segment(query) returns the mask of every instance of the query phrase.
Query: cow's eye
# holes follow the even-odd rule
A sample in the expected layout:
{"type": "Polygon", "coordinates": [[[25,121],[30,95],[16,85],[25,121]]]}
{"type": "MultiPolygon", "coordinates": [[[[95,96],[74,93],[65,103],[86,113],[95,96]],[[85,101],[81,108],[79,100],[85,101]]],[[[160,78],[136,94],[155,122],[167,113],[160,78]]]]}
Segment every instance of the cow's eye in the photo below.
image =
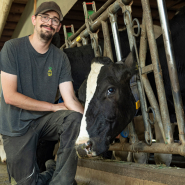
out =
{"type": "Polygon", "coordinates": [[[114,93],[116,89],[112,87],[108,89],[108,95],[110,95],[114,93]]]}

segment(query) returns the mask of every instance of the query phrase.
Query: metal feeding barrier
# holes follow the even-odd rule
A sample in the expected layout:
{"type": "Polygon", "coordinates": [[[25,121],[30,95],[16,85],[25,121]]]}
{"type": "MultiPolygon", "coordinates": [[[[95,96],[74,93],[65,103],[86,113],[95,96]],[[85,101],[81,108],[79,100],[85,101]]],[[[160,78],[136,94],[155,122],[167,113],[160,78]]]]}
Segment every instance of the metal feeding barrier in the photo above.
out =
{"type": "MultiPolygon", "coordinates": [[[[136,134],[133,122],[128,125],[129,133],[130,143],[116,143],[110,146],[109,150],[115,150],[131,152],[139,152],[175,154],[179,154],[185,156],[185,149],[184,145],[185,143],[184,126],[185,126],[183,106],[178,79],[172,43],[171,39],[166,7],[164,0],[157,0],[161,25],[168,65],[173,97],[179,132],[179,138],[181,143],[174,143],[168,108],[165,93],[162,75],[156,42],[154,35],[154,32],[152,18],[149,0],[141,0],[143,12],[142,26],[140,40],[140,48],[138,53],[135,36],[136,37],[140,35],[140,27],[138,19],[133,19],[131,14],[132,10],[132,0],[108,0],[97,12],[94,2],[88,4],[92,5],[93,9],[90,13],[87,10],[87,3],[83,2],[85,18],[85,27],[84,25],[74,34],[68,38],[70,48],[74,47],[82,41],[83,45],[87,44],[87,38],[90,36],[92,46],[96,57],[102,55],[101,49],[98,43],[98,38],[97,31],[101,25],[104,37],[104,46],[103,56],[108,56],[113,62],[113,57],[109,32],[107,20],[110,20],[116,54],[117,61],[123,60],[117,22],[117,12],[121,7],[123,15],[123,22],[126,25],[130,48],[131,51],[134,46],[136,53],[137,63],[139,71],[139,74],[136,78],[136,83],[139,93],[141,108],[145,131],[145,141],[146,143],[139,141],[137,134],[136,134]],[[152,137],[151,124],[155,124],[158,124],[164,141],[164,143],[152,143],[152,137]],[[158,103],[154,94],[147,76],[150,71],[154,73],[159,104],[158,103]],[[147,39],[148,41],[152,62],[152,64],[145,66],[147,47],[147,39]],[[150,109],[155,117],[155,122],[150,121],[148,113],[150,109]],[[135,34],[133,27],[136,22],[139,31],[135,34]],[[147,106],[146,95],[150,103],[150,107],[147,106]]],[[[63,45],[62,48],[67,47],[67,45],[63,45]]]]}

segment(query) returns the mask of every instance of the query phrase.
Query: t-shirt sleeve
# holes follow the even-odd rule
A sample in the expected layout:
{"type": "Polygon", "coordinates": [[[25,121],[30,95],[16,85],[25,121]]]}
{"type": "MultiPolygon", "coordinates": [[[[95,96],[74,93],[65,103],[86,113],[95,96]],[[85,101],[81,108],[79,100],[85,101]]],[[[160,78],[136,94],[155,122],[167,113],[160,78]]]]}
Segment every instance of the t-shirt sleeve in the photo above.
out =
{"type": "Polygon", "coordinates": [[[68,58],[66,54],[64,53],[63,52],[63,57],[62,66],[59,79],[59,84],[67,81],[73,81],[73,79],[71,73],[71,66],[68,58]]]}
{"type": "Polygon", "coordinates": [[[4,46],[1,51],[0,58],[0,70],[5,72],[8,73],[12,74],[17,75],[16,60],[15,62],[16,56],[13,45],[10,42],[6,42],[4,46]]]}

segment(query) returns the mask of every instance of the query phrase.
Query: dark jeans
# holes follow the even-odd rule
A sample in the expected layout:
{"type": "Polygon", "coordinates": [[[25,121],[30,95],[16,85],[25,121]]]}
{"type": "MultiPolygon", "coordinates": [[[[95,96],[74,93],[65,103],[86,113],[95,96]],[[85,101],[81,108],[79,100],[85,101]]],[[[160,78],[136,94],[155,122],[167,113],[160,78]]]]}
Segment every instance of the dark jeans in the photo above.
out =
{"type": "Polygon", "coordinates": [[[72,111],[57,111],[56,113],[51,113],[32,122],[29,129],[25,135],[18,137],[11,137],[3,135],[3,139],[4,147],[7,157],[7,167],[9,175],[11,182],[15,181],[19,185],[45,185],[49,183],[51,185],[72,185],[75,177],[77,165],[77,160],[78,160],[74,146],[75,146],[75,142],[79,134],[81,120],[82,114],[72,111]],[[48,171],[39,174],[39,171],[36,160],[36,152],[38,140],[42,139],[54,141],[60,139],[60,146],[58,150],[57,157],[56,168],[51,181],[51,177],[48,171]]]}

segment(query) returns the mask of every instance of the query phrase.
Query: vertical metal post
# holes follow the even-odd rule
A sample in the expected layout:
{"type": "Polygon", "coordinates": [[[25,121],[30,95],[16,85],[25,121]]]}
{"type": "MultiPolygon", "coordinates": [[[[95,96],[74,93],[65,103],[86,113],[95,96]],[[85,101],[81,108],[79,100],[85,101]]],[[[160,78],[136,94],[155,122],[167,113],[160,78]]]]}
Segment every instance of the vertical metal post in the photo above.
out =
{"type": "Polygon", "coordinates": [[[88,39],[83,37],[81,37],[82,41],[82,44],[83,46],[88,44],[88,39]]]}
{"type": "MultiPolygon", "coordinates": [[[[144,125],[145,129],[145,139],[146,143],[150,145],[152,144],[152,140],[153,138],[151,130],[151,126],[148,120],[149,120],[149,116],[147,112],[147,108],[146,99],[143,88],[142,89],[142,84],[140,80],[141,79],[137,79],[137,85],[140,99],[141,105],[141,110],[143,118],[144,125]]],[[[127,29],[128,39],[129,37],[130,50],[132,50],[134,46],[137,54],[135,37],[133,35],[132,19],[131,15],[129,11],[126,11],[124,14],[124,19],[127,29]]],[[[138,55],[137,57],[138,63],[140,63],[139,60],[138,55]]],[[[141,76],[141,72],[139,68],[140,77],[141,76]]]]}
{"type": "MultiPolygon", "coordinates": [[[[156,121],[159,126],[161,132],[163,137],[164,142],[166,142],[166,139],[163,126],[160,112],[158,104],[152,89],[150,83],[148,79],[147,74],[142,74],[141,76],[144,88],[146,93],[151,106],[154,108],[155,113],[156,117],[156,121]]],[[[140,59],[140,66],[141,68],[145,67],[146,54],[147,50],[147,37],[146,32],[145,17],[143,13],[143,15],[142,26],[140,42],[140,51],[139,55],[140,59]]]]}
{"type": "Polygon", "coordinates": [[[176,65],[175,61],[173,48],[172,41],[170,33],[169,24],[167,17],[167,12],[165,2],[164,0],[157,0],[158,7],[160,18],[161,25],[163,36],[164,43],[166,54],[167,61],[169,72],[170,79],[171,83],[172,93],[174,102],[177,121],[179,132],[179,138],[183,145],[184,143],[185,145],[184,125],[185,127],[184,114],[182,99],[179,84],[177,72],[176,65]]]}
{"type": "Polygon", "coordinates": [[[108,25],[108,23],[104,21],[101,21],[102,25],[102,27],[104,38],[104,50],[106,54],[107,58],[108,57],[114,62],[112,51],[111,43],[110,38],[109,30],[108,25]]]}
{"type": "Polygon", "coordinates": [[[110,13],[109,16],[111,24],[111,25],[113,36],[115,48],[116,53],[117,61],[121,61],[122,59],[122,53],[121,48],[120,39],[118,31],[117,18],[117,14],[114,14],[110,13]]]}
{"type": "Polygon", "coordinates": [[[141,0],[144,13],[145,17],[147,33],[148,37],[149,44],[151,55],[153,66],[156,85],[158,96],[160,107],[161,114],[164,127],[165,128],[166,140],[168,143],[172,143],[173,141],[173,137],[172,130],[170,122],[169,113],[168,109],[167,104],[165,93],[162,76],[162,72],[159,60],[158,52],[157,50],[156,41],[154,35],[153,24],[152,20],[151,11],[149,4],[149,0],[141,0]]]}

